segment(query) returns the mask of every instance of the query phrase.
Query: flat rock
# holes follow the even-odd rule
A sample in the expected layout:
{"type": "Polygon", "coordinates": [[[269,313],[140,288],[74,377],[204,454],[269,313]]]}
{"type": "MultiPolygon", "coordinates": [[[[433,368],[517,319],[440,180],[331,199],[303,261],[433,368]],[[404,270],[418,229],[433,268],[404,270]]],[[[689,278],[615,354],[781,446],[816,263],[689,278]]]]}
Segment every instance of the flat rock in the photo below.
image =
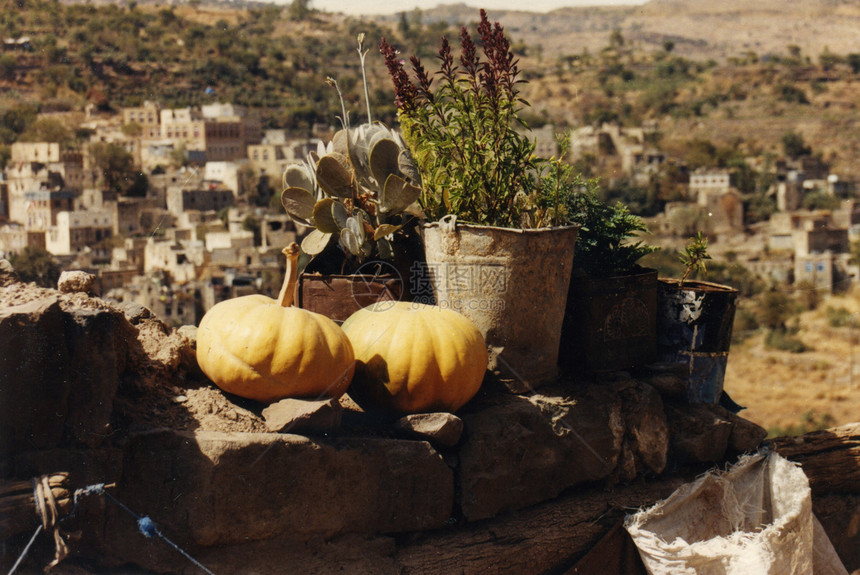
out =
{"type": "Polygon", "coordinates": [[[262,415],[269,430],[276,433],[326,433],[334,431],[340,427],[343,409],[337,399],[317,400],[310,400],[287,398],[270,405],[262,411],[262,415]]]}
{"type": "Polygon", "coordinates": [[[408,432],[427,439],[434,443],[448,447],[456,445],[462,436],[464,426],[463,420],[453,414],[444,412],[411,414],[401,418],[395,424],[395,428],[408,432]]]}
{"type": "Polygon", "coordinates": [[[608,477],[616,467],[625,430],[622,412],[622,401],[617,395],[601,387],[592,387],[571,395],[565,391],[544,388],[527,396],[501,396],[494,405],[482,406],[479,412],[462,414],[468,438],[460,449],[458,474],[460,487],[459,502],[464,515],[470,521],[491,517],[505,510],[518,509],[553,498],[571,486],[608,477]]]}

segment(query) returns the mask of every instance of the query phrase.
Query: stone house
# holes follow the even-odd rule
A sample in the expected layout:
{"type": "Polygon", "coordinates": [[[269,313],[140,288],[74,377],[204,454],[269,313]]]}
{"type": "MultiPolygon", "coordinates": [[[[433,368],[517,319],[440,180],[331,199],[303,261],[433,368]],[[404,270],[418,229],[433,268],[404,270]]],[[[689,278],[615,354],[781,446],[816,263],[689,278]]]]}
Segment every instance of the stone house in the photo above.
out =
{"type": "Polygon", "coordinates": [[[542,127],[530,131],[528,135],[534,141],[536,146],[535,151],[536,156],[542,158],[548,158],[557,157],[559,152],[555,129],[553,125],[549,124],[542,127]]]}
{"type": "Polygon", "coordinates": [[[171,277],[167,274],[156,272],[143,276],[139,276],[121,290],[122,300],[135,302],[148,308],[160,319],[170,326],[177,327],[184,325],[195,325],[198,320],[195,303],[195,286],[191,284],[178,284],[171,281],[171,277]]]}
{"type": "Polygon", "coordinates": [[[61,212],[72,211],[73,207],[74,193],[67,191],[52,191],[43,188],[36,191],[25,192],[24,198],[26,203],[26,217],[25,226],[28,230],[37,231],[45,231],[49,228],[57,225],[57,215],[61,212]]]}
{"type": "Polygon", "coordinates": [[[129,236],[141,233],[146,229],[141,226],[141,219],[143,212],[156,207],[154,200],[143,198],[119,198],[115,201],[105,203],[105,209],[113,214],[114,230],[114,235],[125,235],[129,236]]]}
{"type": "Polygon", "coordinates": [[[197,277],[199,269],[206,265],[210,257],[201,241],[157,240],[149,237],[144,248],[144,273],[149,274],[163,271],[169,275],[171,282],[181,284],[192,281],[197,277]]]}
{"type": "Polygon", "coordinates": [[[77,196],[84,187],[85,179],[82,155],[78,152],[61,150],[59,143],[47,142],[34,142],[30,143],[16,142],[11,145],[10,159],[6,172],[8,204],[7,213],[9,219],[23,224],[27,222],[27,200],[25,196],[28,192],[51,191],[67,191],[77,196]]]}
{"type": "Polygon", "coordinates": [[[21,253],[28,246],[45,248],[45,232],[29,231],[21,224],[13,222],[0,226],[0,257],[7,258],[10,254],[21,253]]]}
{"type": "Polygon", "coordinates": [[[51,227],[47,230],[45,244],[46,250],[55,255],[75,255],[86,249],[93,249],[96,245],[109,238],[113,235],[114,225],[112,214],[106,211],[79,211],[75,212],[59,212],[56,217],[56,225],[51,227]]]}
{"type": "Polygon", "coordinates": [[[244,190],[241,189],[239,173],[240,169],[239,163],[232,161],[209,161],[205,164],[203,177],[205,182],[216,183],[221,187],[228,189],[233,193],[234,197],[238,197],[244,190]]]}
{"type": "Polygon", "coordinates": [[[205,153],[205,161],[215,161],[236,160],[246,157],[246,150],[248,145],[259,143],[262,137],[259,118],[248,113],[242,108],[228,104],[214,104],[198,109],[187,108],[160,110],[161,139],[170,142],[177,148],[205,153]]]}
{"type": "Polygon", "coordinates": [[[282,248],[292,242],[297,241],[298,237],[294,222],[285,214],[272,215],[264,213],[260,222],[261,236],[261,247],[266,248],[271,247],[269,246],[282,248]]]}
{"type": "Polygon", "coordinates": [[[122,246],[113,247],[110,265],[111,269],[126,269],[130,268],[135,270],[137,275],[144,274],[145,248],[149,240],[148,238],[135,237],[137,238],[126,238],[122,246]]]}
{"type": "Polygon", "coordinates": [[[729,171],[700,169],[693,172],[689,177],[689,183],[688,196],[695,201],[697,205],[701,207],[703,216],[707,222],[706,230],[715,234],[727,234],[742,230],[744,226],[744,215],[742,195],[733,185],[733,179],[729,171]]]}
{"type": "Polygon", "coordinates": [[[191,167],[173,168],[171,167],[157,173],[153,173],[149,175],[149,186],[148,195],[154,199],[159,207],[166,207],[167,190],[172,187],[181,188],[200,188],[203,186],[204,176],[203,170],[196,167],[191,167]]]}
{"type": "Polygon", "coordinates": [[[689,197],[698,201],[703,205],[700,197],[704,194],[723,194],[728,192],[733,187],[734,183],[731,175],[728,170],[717,170],[699,169],[690,174],[689,181],[689,197]]]}
{"type": "Polygon", "coordinates": [[[249,146],[247,156],[249,165],[256,173],[269,176],[272,184],[276,184],[280,181],[281,176],[288,165],[300,163],[307,155],[309,151],[316,149],[316,144],[312,141],[299,141],[287,144],[263,143],[249,146]]]}
{"type": "Polygon", "coordinates": [[[144,140],[155,140],[161,138],[160,114],[160,107],[157,103],[149,101],[145,101],[143,105],[138,107],[130,107],[122,108],[121,113],[123,125],[135,124],[141,127],[140,139],[144,140]]]}
{"type": "Polygon", "coordinates": [[[849,259],[850,253],[849,228],[843,225],[853,211],[853,203],[850,213],[847,208],[837,212],[823,211],[800,211],[774,214],[771,218],[768,247],[775,250],[785,250],[789,245],[793,256],[793,278],[795,283],[805,283],[826,293],[847,288],[851,280],[849,259]]]}
{"type": "Polygon", "coordinates": [[[213,183],[210,188],[196,189],[186,189],[178,187],[171,187],[167,189],[166,201],[167,211],[174,215],[178,216],[188,210],[203,211],[219,211],[234,204],[235,198],[232,191],[213,183]]]}

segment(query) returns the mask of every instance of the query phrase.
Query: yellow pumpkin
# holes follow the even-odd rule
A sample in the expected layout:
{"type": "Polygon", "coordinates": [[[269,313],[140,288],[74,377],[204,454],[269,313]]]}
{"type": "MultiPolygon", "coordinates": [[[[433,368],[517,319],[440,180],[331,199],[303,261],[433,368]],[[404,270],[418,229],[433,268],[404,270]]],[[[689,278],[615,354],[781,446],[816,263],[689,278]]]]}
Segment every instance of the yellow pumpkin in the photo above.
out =
{"type": "Polygon", "coordinates": [[[356,376],[349,392],[378,406],[404,413],[439,411],[454,412],[471,399],[479,390],[487,367],[488,355],[482,335],[473,323],[464,316],[454,311],[434,306],[404,302],[379,302],[356,312],[344,322],[343,328],[352,343],[356,358],[356,376]]]}
{"type": "Polygon", "coordinates": [[[298,244],[293,243],[282,251],[287,257],[286,278],[277,300],[258,294],[235,298],[218,303],[203,316],[197,331],[197,358],[202,371],[220,388],[235,395],[264,402],[271,402],[285,398],[339,397],[346,391],[354,373],[355,365],[352,347],[343,330],[332,320],[320,314],[291,306],[297,277],[298,244]]]}

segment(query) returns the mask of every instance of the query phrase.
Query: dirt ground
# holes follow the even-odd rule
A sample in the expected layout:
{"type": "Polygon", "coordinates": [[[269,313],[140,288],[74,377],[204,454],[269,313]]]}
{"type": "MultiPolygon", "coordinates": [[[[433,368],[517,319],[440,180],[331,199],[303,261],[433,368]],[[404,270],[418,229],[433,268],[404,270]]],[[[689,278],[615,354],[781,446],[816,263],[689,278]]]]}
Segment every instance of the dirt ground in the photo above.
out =
{"type": "Polygon", "coordinates": [[[740,343],[733,344],[729,358],[724,388],[736,402],[748,408],[739,414],[767,429],[774,435],[793,434],[818,428],[836,426],[860,420],[860,293],[825,298],[815,310],[801,313],[797,336],[810,350],[802,353],[775,350],[765,346],[763,333],[758,333],[740,343]],[[832,327],[828,320],[827,307],[844,310],[853,315],[856,325],[852,327],[832,327]]]}

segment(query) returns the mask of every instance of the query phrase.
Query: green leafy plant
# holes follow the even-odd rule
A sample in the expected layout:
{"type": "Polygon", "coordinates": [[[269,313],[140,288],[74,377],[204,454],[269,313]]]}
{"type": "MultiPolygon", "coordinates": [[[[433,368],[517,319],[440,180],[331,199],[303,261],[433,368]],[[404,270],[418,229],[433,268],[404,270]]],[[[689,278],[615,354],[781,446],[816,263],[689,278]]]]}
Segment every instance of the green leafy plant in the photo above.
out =
{"type": "Polygon", "coordinates": [[[691,238],[680,255],[680,259],[685,268],[683,275],[680,281],[682,287],[689,277],[693,272],[702,273],[707,273],[706,261],[712,259],[708,252],[708,239],[702,235],[701,231],[691,238]]]}
{"type": "Polygon", "coordinates": [[[447,214],[454,214],[465,222],[506,227],[526,227],[560,223],[558,190],[542,180],[541,173],[554,167],[534,157],[535,144],[521,131],[525,126],[520,113],[530,105],[518,95],[520,82],[518,62],[500,24],[490,22],[482,9],[477,30],[480,37],[481,54],[466,27],[462,27],[460,37],[461,55],[456,62],[447,38],[443,38],[438,54],[440,70],[431,76],[416,56],[410,57],[412,76],[407,71],[395,48],[383,38],[380,48],[393,81],[399,120],[405,140],[415,159],[422,178],[423,190],[419,201],[429,219],[439,219],[447,214]]]}
{"type": "Polygon", "coordinates": [[[593,277],[608,277],[626,274],[635,268],[641,258],[658,250],[657,247],[646,244],[642,241],[633,241],[639,233],[647,230],[641,218],[631,213],[622,202],[608,203],[599,199],[599,188],[597,180],[585,180],[580,177],[576,181],[579,191],[566,197],[567,216],[571,222],[581,224],[575,248],[574,268],[581,270],[593,277]]]}
{"type": "MultiPolygon", "coordinates": [[[[287,213],[296,221],[313,229],[301,242],[302,251],[311,256],[319,256],[331,243],[337,243],[347,259],[358,265],[370,258],[394,260],[396,235],[420,213],[415,203],[421,192],[418,175],[405,144],[398,134],[381,124],[372,121],[365,77],[365,93],[367,101],[367,122],[352,129],[341,92],[332,78],[328,82],[337,89],[341,102],[343,127],[326,146],[322,145],[302,164],[288,166],[283,175],[282,203],[287,213]]],[[[358,49],[363,71],[366,52],[363,48],[363,35],[358,36],[358,49]]]]}

